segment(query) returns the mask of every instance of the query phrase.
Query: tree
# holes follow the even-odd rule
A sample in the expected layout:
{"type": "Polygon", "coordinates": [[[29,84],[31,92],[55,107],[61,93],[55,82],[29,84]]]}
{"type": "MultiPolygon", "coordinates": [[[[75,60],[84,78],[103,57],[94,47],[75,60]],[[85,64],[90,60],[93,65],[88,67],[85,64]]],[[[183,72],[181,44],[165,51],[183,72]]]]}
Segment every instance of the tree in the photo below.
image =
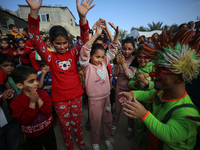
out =
{"type": "Polygon", "coordinates": [[[139,31],[147,31],[148,29],[148,28],[141,26],[140,26],[138,30],[139,31]]]}
{"type": "Polygon", "coordinates": [[[152,24],[148,23],[149,30],[148,28],[149,31],[157,30],[161,30],[165,28],[163,27],[162,26],[163,22],[160,22],[160,21],[156,23],[152,22],[152,24]]]}
{"type": "Polygon", "coordinates": [[[121,29],[120,28],[119,40],[120,42],[123,38],[124,40],[128,34],[127,31],[128,33],[128,31],[121,29]]]}
{"type": "Polygon", "coordinates": [[[138,30],[138,28],[134,27],[133,28],[132,26],[131,31],[136,30],[138,30]]]}
{"type": "Polygon", "coordinates": [[[179,27],[178,24],[175,23],[170,26],[174,29],[179,27]]]}

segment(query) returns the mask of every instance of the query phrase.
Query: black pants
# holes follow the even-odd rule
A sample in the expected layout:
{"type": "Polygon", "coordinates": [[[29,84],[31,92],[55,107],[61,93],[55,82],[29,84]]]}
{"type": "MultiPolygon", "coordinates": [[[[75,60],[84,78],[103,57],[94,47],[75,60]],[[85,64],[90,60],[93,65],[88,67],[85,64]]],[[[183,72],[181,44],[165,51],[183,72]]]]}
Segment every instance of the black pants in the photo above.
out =
{"type": "Polygon", "coordinates": [[[43,150],[43,146],[44,146],[46,150],[57,150],[57,147],[55,135],[54,130],[52,125],[49,130],[48,130],[44,133],[43,134],[36,137],[28,137],[26,138],[28,147],[28,150],[43,150]]]}

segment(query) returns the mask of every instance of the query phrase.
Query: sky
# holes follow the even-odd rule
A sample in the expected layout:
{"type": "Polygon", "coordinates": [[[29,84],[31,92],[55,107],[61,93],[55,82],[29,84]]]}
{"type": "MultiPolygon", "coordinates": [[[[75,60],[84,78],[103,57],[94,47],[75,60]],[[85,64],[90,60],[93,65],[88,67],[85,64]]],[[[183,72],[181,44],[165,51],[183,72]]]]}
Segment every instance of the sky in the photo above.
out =
{"type": "MultiPolygon", "coordinates": [[[[87,17],[89,22],[89,26],[92,27],[95,22],[100,18],[104,19],[108,22],[112,22],[121,29],[126,30],[129,34],[132,27],[138,28],[141,26],[148,27],[148,23],[152,24],[152,21],[156,23],[160,21],[164,23],[162,24],[170,26],[175,23],[179,25],[183,23],[186,23],[190,21],[198,21],[196,16],[200,16],[200,0],[142,0],[93,0],[93,4],[96,6],[88,12],[87,17]]],[[[43,0],[43,5],[49,5],[49,4],[53,6],[57,4],[58,5],[67,6],[72,13],[76,19],[77,24],[79,20],[78,14],[76,8],[76,0],[43,0]]],[[[26,0],[0,0],[0,5],[5,9],[9,9],[15,12],[18,8],[17,4],[18,5],[27,5],[26,0]]],[[[111,28],[110,27],[111,33],[115,32],[111,28]]],[[[78,1],[81,3],[81,0],[78,1]]]]}

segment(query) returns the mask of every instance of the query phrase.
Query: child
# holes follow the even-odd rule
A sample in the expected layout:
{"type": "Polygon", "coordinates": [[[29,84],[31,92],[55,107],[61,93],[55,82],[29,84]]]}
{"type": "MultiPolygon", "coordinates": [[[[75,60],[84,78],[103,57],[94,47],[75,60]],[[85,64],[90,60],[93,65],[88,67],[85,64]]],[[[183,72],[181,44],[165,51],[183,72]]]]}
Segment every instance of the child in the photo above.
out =
{"type": "Polygon", "coordinates": [[[76,140],[78,145],[81,149],[85,149],[82,133],[81,117],[82,113],[82,103],[81,96],[83,93],[83,89],[81,85],[78,70],[77,64],[79,56],[79,52],[81,49],[81,44],[85,44],[88,39],[89,33],[89,28],[88,23],[86,19],[86,15],[89,10],[94,7],[94,5],[90,6],[93,0],[85,2],[83,0],[80,5],[78,0],[76,2],[77,8],[80,18],[80,24],[81,38],[82,42],[77,44],[75,48],[68,50],[68,34],[65,28],[61,26],[54,26],[50,29],[49,33],[52,44],[57,52],[58,53],[49,52],[46,47],[40,36],[39,29],[39,20],[38,13],[39,9],[42,4],[42,0],[38,1],[28,0],[27,1],[31,9],[31,12],[28,19],[29,27],[29,31],[30,39],[32,43],[34,48],[42,58],[44,60],[48,63],[51,71],[52,81],[52,98],[53,104],[55,108],[60,121],[63,136],[68,150],[72,150],[73,146],[71,134],[71,124],[74,130],[76,140]]]}
{"type": "Polygon", "coordinates": [[[50,39],[51,38],[47,37],[43,39],[45,40],[44,41],[47,48],[50,52],[54,52],[54,49],[53,51],[51,44],[50,39]]]}
{"type": "Polygon", "coordinates": [[[12,115],[13,117],[18,119],[21,125],[21,128],[23,132],[26,136],[26,138],[29,150],[43,150],[43,146],[48,150],[56,150],[57,148],[55,136],[54,131],[52,124],[53,118],[51,114],[52,108],[52,104],[51,100],[49,96],[46,92],[39,89],[38,90],[39,83],[37,74],[37,70],[31,67],[22,66],[17,68],[12,72],[12,77],[18,88],[22,89],[22,93],[20,94],[11,102],[10,106],[13,112],[12,115]]]}
{"type": "Polygon", "coordinates": [[[9,149],[18,150],[20,145],[20,125],[17,119],[12,118],[11,111],[9,106],[15,93],[15,92],[10,84],[8,80],[8,73],[9,75],[14,67],[14,62],[13,58],[9,55],[5,54],[0,54],[0,139],[1,143],[0,145],[0,149],[3,150],[9,149]]]}
{"type": "MultiPolygon", "coordinates": [[[[134,52],[135,48],[135,44],[133,39],[132,38],[128,38],[124,40],[122,44],[122,54],[118,54],[117,59],[116,58],[117,63],[113,68],[113,77],[117,77],[116,91],[115,98],[115,106],[113,114],[113,119],[112,130],[111,134],[114,135],[116,131],[117,125],[119,121],[120,115],[122,108],[121,104],[119,102],[120,97],[121,97],[118,93],[125,90],[126,91],[130,91],[130,89],[128,86],[128,84],[129,80],[133,78],[135,74],[137,68],[137,63],[135,58],[136,57],[131,54],[134,52]]],[[[133,120],[129,118],[128,117],[128,122],[127,137],[131,137],[133,132],[133,120]]]]}
{"type": "MultiPolygon", "coordinates": [[[[149,75],[149,73],[153,71],[153,67],[154,63],[150,62],[150,61],[143,52],[143,45],[141,45],[137,50],[137,51],[135,55],[139,64],[139,67],[138,67],[134,77],[129,81],[128,85],[131,90],[149,90],[154,88],[154,83],[149,75]]],[[[134,131],[135,141],[134,145],[135,149],[141,149],[141,147],[140,146],[145,143],[142,143],[143,139],[144,136],[143,136],[145,129],[145,127],[142,121],[138,119],[136,119],[134,123],[134,131]]],[[[146,102],[141,102],[141,103],[147,110],[151,110],[150,107],[150,103],[146,102]]],[[[148,142],[146,141],[145,141],[146,143],[148,142]]]]}
{"type": "Polygon", "coordinates": [[[1,41],[0,52],[1,53],[7,54],[13,57],[13,50],[10,46],[9,41],[7,38],[3,38],[1,41]]]}
{"type": "Polygon", "coordinates": [[[108,150],[113,150],[113,146],[110,139],[112,120],[109,95],[110,93],[110,84],[107,70],[106,68],[110,60],[114,58],[118,48],[117,44],[119,35],[119,29],[112,24],[110,23],[111,26],[115,29],[116,33],[114,40],[110,49],[105,56],[105,50],[102,44],[93,44],[97,37],[101,35],[102,29],[103,29],[100,22],[97,27],[96,32],[91,38],[82,48],[80,55],[80,64],[84,73],[85,77],[85,84],[86,92],[88,96],[89,111],[89,115],[91,124],[92,134],[92,144],[93,150],[98,150],[100,149],[99,145],[100,139],[100,128],[101,122],[103,126],[105,143],[108,150]],[[90,58],[90,62],[89,64],[89,60],[90,58]]]}
{"type": "Polygon", "coordinates": [[[39,88],[45,90],[49,95],[51,98],[52,81],[50,70],[50,69],[47,63],[43,60],[38,64],[40,64],[41,72],[38,76],[39,82],[39,88]]]}
{"type": "Polygon", "coordinates": [[[13,36],[12,38],[13,42],[13,48],[14,50],[18,48],[19,48],[18,40],[21,38],[24,38],[23,34],[19,32],[18,28],[13,24],[9,24],[9,28],[11,31],[9,34],[13,36]]]}

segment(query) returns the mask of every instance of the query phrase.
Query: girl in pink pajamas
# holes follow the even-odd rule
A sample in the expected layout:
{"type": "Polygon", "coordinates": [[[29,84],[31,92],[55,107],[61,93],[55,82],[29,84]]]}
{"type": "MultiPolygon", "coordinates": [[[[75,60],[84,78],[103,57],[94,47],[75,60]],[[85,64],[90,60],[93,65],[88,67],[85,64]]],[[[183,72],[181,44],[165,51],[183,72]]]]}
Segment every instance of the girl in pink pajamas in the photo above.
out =
{"type": "Polygon", "coordinates": [[[92,138],[92,144],[93,150],[98,150],[100,149],[99,145],[100,139],[100,127],[102,123],[103,128],[104,138],[106,146],[108,150],[113,150],[113,146],[110,139],[111,128],[112,124],[112,120],[110,102],[109,96],[110,92],[110,84],[107,70],[106,68],[110,60],[114,58],[118,48],[118,44],[117,43],[118,41],[119,31],[118,27],[115,27],[112,23],[108,23],[115,29],[116,33],[116,36],[115,34],[114,40],[111,44],[110,48],[105,55],[105,50],[102,44],[93,44],[96,39],[101,33],[104,26],[106,26],[105,23],[100,21],[98,25],[97,26],[96,32],[91,38],[82,48],[80,54],[80,64],[85,76],[85,84],[86,92],[88,96],[89,111],[89,115],[91,124],[92,138]]]}

